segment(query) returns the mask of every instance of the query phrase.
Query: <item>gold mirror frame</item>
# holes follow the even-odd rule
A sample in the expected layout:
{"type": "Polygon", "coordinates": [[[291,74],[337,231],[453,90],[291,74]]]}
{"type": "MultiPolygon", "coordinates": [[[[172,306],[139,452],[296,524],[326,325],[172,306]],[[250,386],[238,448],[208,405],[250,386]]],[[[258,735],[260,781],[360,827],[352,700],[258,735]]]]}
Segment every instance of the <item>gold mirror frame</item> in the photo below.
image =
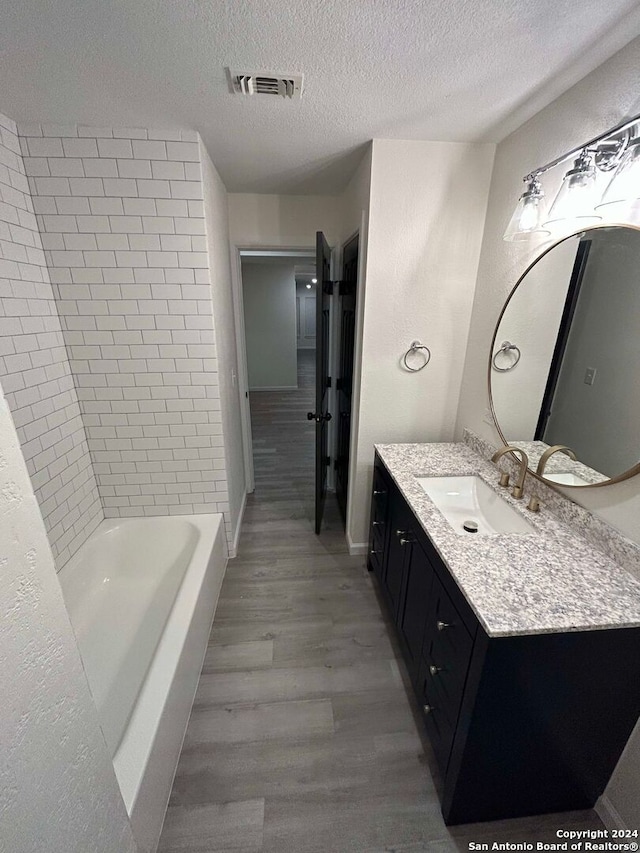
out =
{"type": "MultiPolygon", "coordinates": [[[[501,429],[496,415],[492,391],[492,360],[497,340],[499,327],[507,308],[522,282],[537,263],[559,245],[570,239],[591,231],[601,230],[605,228],[623,228],[640,232],[640,227],[626,223],[606,223],[586,226],[573,233],[565,235],[549,246],[534,259],[527,267],[509,293],[498,317],[490,345],[487,376],[488,393],[491,413],[496,429],[505,447],[509,444],[501,429]]],[[[539,475],[532,469],[528,467],[528,474],[547,485],[557,489],[578,489],[597,488],[612,485],[628,479],[640,473],[640,461],[626,471],[621,474],[598,483],[577,485],[561,484],[539,475]]],[[[516,462],[518,461],[513,454],[509,454],[516,462]]]]}

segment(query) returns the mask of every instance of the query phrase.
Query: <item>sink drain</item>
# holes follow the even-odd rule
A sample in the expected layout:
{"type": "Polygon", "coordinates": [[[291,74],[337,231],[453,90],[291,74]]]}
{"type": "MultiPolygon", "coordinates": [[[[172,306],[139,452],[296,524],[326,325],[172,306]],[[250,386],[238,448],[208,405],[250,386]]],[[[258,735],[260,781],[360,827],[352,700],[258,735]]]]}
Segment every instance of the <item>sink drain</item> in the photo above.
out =
{"type": "Polygon", "coordinates": [[[477,533],[479,528],[478,522],[474,520],[465,520],[462,525],[465,532],[473,533],[477,533]]]}

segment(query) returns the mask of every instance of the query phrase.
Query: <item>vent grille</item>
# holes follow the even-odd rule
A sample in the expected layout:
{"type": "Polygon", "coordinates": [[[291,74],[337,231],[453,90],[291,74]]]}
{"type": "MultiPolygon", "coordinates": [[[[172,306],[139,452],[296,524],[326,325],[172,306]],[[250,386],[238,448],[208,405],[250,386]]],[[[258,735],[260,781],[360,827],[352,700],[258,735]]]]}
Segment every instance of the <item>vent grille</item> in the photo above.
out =
{"type": "Polygon", "coordinates": [[[283,74],[264,72],[247,71],[239,72],[230,69],[226,69],[229,81],[230,91],[235,94],[250,95],[274,95],[290,99],[300,100],[302,94],[303,84],[303,75],[283,74]]]}

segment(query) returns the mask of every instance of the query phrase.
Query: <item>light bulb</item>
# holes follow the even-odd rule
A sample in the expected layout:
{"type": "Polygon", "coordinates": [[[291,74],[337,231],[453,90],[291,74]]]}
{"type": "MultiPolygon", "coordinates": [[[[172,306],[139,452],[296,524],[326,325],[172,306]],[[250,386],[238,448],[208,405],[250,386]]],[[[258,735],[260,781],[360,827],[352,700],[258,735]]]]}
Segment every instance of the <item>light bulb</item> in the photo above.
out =
{"type": "Polygon", "coordinates": [[[317,284],[317,278],[312,278],[311,280],[312,284],[317,284]]]}
{"type": "Polygon", "coordinates": [[[503,236],[504,241],[518,241],[527,239],[531,233],[549,234],[550,232],[542,227],[544,208],[544,192],[537,175],[527,177],[527,188],[520,198],[503,236]]]}
{"type": "Polygon", "coordinates": [[[559,191],[552,205],[545,224],[548,225],[566,221],[579,220],[579,225],[597,223],[602,217],[594,211],[595,204],[598,199],[597,192],[596,170],[591,156],[588,152],[583,152],[574,162],[574,166],[565,174],[559,191]]]}
{"type": "Polygon", "coordinates": [[[307,283],[306,286],[307,289],[311,289],[312,285],[309,283],[307,283]]]}

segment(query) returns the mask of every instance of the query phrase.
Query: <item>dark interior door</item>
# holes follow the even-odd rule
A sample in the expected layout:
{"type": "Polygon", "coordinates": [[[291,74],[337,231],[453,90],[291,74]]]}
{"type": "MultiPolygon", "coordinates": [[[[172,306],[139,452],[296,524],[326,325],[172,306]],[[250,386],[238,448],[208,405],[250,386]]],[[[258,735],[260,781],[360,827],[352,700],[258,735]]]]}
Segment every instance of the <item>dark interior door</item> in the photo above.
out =
{"type": "Polygon", "coordinates": [[[316,395],[315,412],[308,414],[308,418],[315,420],[315,533],[319,533],[321,527],[327,488],[327,470],[329,462],[328,447],[328,430],[327,425],[332,415],[328,412],[329,364],[329,316],[332,287],[330,272],[331,251],[322,232],[317,232],[316,249],[316,273],[317,283],[316,306],[316,395]]]}
{"type": "Polygon", "coordinates": [[[592,241],[588,238],[581,240],[578,247],[555,346],[534,438],[536,440],[545,440],[545,432],[552,413],[555,393],[558,382],[569,337],[571,325],[576,309],[589,256],[592,241]]]}
{"type": "Polygon", "coordinates": [[[337,453],[335,466],[336,476],[336,495],[343,523],[346,527],[346,518],[348,487],[353,379],[355,336],[357,279],[359,238],[357,234],[343,249],[343,266],[340,287],[340,330],[338,375],[336,381],[337,401],[336,405],[337,429],[337,453]]]}

